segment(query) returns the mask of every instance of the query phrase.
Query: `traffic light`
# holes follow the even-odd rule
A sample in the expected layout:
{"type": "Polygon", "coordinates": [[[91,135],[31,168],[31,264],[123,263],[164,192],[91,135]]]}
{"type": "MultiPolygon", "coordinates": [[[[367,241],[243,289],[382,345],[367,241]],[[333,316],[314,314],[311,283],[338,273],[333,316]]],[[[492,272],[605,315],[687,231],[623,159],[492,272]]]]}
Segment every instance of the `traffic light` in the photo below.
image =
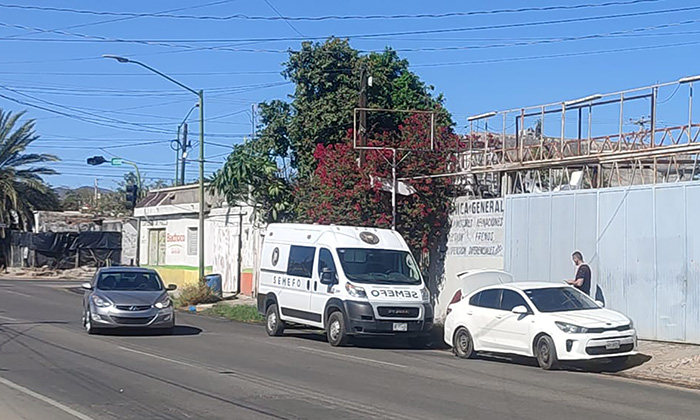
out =
{"type": "Polygon", "coordinates": [[[126,199],[127,203],[126,204],[128,209],[134,209],[137,203],[138,199],[138,186],[134,185],[128,185],[126,188],[126,199]]]}
{"type": "Polygon", "coordinates": [[[94,166],[103,164],[104,163],[108,161],[102,156],[94,156],[87,159],[87,164],[92,165],[94,166]]]}

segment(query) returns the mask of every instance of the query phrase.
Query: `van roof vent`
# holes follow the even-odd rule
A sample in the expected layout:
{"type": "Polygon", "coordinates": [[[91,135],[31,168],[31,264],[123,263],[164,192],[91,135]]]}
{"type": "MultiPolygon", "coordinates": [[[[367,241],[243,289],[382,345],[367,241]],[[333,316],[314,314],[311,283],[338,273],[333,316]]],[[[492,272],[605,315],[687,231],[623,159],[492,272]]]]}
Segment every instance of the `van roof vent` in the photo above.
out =
{"type": "Polygon", "coordinates": [[[366,243],[373,245],[375,245],[379,243],[379,237],[373,233],[366,231],[360,233],[360,239],[366,243]]]}

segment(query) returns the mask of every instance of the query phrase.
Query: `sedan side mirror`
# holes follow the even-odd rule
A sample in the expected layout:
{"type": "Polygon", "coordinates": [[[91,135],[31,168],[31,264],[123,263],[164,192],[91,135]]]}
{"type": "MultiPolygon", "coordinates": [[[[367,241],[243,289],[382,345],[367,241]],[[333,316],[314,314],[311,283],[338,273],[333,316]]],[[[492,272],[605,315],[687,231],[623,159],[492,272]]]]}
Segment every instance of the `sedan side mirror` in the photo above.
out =
{"type": "Polygon", "coordinates": [[[92,290],[93,288],[93,287],[90,282],[86,282],[81,284],[81,288],[85,290],[92,290]]]}
{"type": "Polygon", "coordinates": [[[168,284],[166,288],[167,291],[173,291],[177,289],[177,285],[175,284],[168,284]]]}
{"type": "Polygon", "coordinates": [[[321,284],[328,285],[332,285],[336,283],[335,278],[334,274],[336,274],[329,268],[323,268],[320,280],[321,284]]]}
{"type": "Polygon", "coordinates": [[[528,309],[523,305],[519,305],[512,308],[511,312],[515,314],[522,315],[524,315],[529,313],[528,309]]]}
{"type": "Polygon", "coordinates": [[[604,308],[605,305],[604,302],[597,300],[594,302],[596,303],[598,307],[603,308],[604,308]]]}

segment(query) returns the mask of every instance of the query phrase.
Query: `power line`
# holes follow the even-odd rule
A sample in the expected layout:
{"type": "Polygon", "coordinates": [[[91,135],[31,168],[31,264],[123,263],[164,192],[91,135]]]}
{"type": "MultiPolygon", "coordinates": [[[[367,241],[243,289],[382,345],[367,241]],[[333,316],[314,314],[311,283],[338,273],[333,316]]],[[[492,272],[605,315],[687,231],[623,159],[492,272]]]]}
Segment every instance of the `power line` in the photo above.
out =
{"type": "Polygon", "coordinates": [[[287,19],[273,6],[269,0],[264,0],[267,5],[290,27],[293,31],[299,35],[299,36],[304,37],[304,35],[291,23],[289,19],[287,19]]]}
{"type": "Polygon", "coordinates": [[[593,3],[573,5],[561,5],[538,7],[530,7],[475,11],[463,12],[408,14],[380,15],[344,15],[308,16],[285,16],[280,13],[271,5],[270,6],[279,16],[253,16],[242,14],[234,14],[225,16],[181,15],[166,13],[145,13],[100,11],[27,5],[0,4],[0,7],[18,9],[104,16],[114,16],[134,18],[160,18],[220,21],[237,20],[272,21],[314,21],[337,20],[365,20],[420,19],[435,19],[487,15],[553,11],[562,10],[575,10],[616,6],[623,6],[647,3],[655,3],[661,0],[630,0],[626,1],[611,1],[603,3],[593,3]]]}
{"type": "MultiPolygon", "coordinates": [[[[594,16],[531,22],[526,22],[480,26],[412,31],[408,31],[388,33],[377,33],[337,36],[340,38],[367,39],[390,36],[419,35],[427,34],[448,33],[529,27],[559,24],[594,21],[673,13],[700,10],[700,6],[694,6],[681,8],[656,10],[651,11],[594,16]]],[[[147,40],[114,38],[61,31],[50,30],[0,22],[0,26],[24,30],[39,31],[46,33],[55,33],[61,35],[75,37],[104,42],[129,43],[177,48],[188,50],[208,50],[238,52],[248,52],[259,53],[263,52],[282,53],[290,52],[292,50],[282,50],[239,48],[223,46],[196,47],[191,45],[147,40]]],[[[307,38],[284,38],[250,39],[252,41],[291,40],[323,39],[327,37],[309,37],[307,38]]]]}

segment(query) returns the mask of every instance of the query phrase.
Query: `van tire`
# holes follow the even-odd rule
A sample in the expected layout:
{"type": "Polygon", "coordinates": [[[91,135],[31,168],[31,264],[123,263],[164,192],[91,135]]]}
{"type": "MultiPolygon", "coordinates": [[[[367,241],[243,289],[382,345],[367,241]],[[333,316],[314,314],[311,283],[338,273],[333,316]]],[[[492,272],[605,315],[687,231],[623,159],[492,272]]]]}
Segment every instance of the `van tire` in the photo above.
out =
{"type": "Polygon", "coordinates": [[[271,304],[267,309],[265,319],[265,327],[266,331],[269,336],[279,336],[283,335],[284,329],[284,322],[281,320],[278,308],[276,304],[271,304]]]}
{"type": "Polygon", "coordinates": [[[342,312],[336,311],[329,316],[326,328],[327,339],[330,345],[334,347],[340,347],[344,346],[348,343],[349,339],[346,331],[345,322],[342,312]]]}

